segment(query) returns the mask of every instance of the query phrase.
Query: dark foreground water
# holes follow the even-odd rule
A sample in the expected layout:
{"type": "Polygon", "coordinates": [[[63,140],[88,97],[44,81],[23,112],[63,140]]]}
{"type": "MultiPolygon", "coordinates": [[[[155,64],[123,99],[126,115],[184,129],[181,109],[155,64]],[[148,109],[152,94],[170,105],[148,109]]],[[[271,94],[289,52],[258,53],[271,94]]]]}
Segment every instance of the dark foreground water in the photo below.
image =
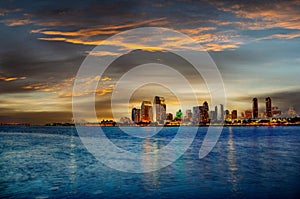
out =
{"type": "MultiPolygon", "coordinates": [[[[176,198],[296,198],[300,196],[300,126],[288,127],[225,127],[219,140],[212,152],[202,159],[198,159],[198,153],[207,128],[200,128],[196,138],[187,152],[171,165],[154,172],[138,174],[121,172],[110,168],[104,165],[88,152],[78,137],[74,127],[9,127],[1,126],[0,131],[0,198],[176,198]]],[[[176,135],[177,127],[166,128],[157,135],[150,139],[133,141],[131,137],[124,134],[116,127],[104,129],[111,140],[124,149],[142,152],[145,146],[159,148],[169,142],[176,135]]]]}

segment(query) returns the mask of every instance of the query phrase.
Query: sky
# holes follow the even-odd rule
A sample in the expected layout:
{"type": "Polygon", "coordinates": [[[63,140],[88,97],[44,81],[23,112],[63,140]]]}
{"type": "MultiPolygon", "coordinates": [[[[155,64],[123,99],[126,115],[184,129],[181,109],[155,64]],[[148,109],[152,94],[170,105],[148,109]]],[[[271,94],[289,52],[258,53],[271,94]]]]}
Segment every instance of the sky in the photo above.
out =
{"type": "MultiPolygon", "coordinates": [[[[29,1],[0,0],[0,122],[28,122],[32,124],[44,124],[50,122],[67,122],[72,120],[72,91],[75,78],[82,63],[97,45],[114,35],[136,28],[147,27],[159,27],[171,29],[187,35],[207,51],[217,66],[223,79],[227,98],[227,104],[225,108],[230,110],[237,109],[238,113],[252,108],[252,98],[257,97],[259,101],[259,109],[262,113],[265,108],[264,101],[266,97],[271,96],[273,106],[278,106],[284,113],[292,105],[299,114],[300,110],[300,9],[300,1],[219,1],[215,0],[195,1],[70,1],[29,1]]],[[[85,81],[100,80],[96,92],[96,100],[95,105],[99,119],[111,119],[111,98],[117,83],[125,72],[138,65],[155,61],[158,63],[170,65],[184,74],[194,86],[199,104],[206,100],[210,102],[209,94],[201,75],[194,75],[193,71],[185,61],[171,53],[163,51],[137,49],[128,54],[122,56],[113,63],[100,78],[96,75],[85,81]]],[[[144,85],[133,92],[129,104],[125,104],[124,100],[119,99],[119,104],[124,106],[118,110],[122,114],[126,114],[133,106],[138,107],[143,99],[151,100],[154,95],[165,96],[167,105],[167,111],[175,113],[178,108],[178,100],[173,92],[161,85],[144,85]]],[[[183,103],[183,110],[194,107],[189,101],[190,94],[174,82],[180,92],[187,97],[183,103]]],[[[165,38],[169,45],[180,45],[170,38],[165,38]]],[[[142,74],[136,79],[142,79],[146,77],[142,74]]],[[[109,53],[95,56],[110,56],[109,53]]],[[[136,43],[142,42],[137,39],[136,43]]]]}

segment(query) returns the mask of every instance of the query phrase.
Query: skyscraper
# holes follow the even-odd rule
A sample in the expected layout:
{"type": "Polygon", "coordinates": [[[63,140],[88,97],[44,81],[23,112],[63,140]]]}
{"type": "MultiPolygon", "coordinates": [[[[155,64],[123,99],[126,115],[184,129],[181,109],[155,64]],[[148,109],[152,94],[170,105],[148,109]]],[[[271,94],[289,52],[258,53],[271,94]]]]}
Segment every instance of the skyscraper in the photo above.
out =
{"type": "Polygon", "coordinates": [[[193,107],[193,122],[195,125],[204,124],[205,124],[209,122],[209,116],[208,112],[209,110],[208,103],[205,101],[203,104],[203,106],[197,106],[193,107]]]}
{"type": "Polygon", "coordinates": [[[141,109],[133,108],[132,111],[132,121],[136,122],[134,123],[139,123],[141,120],[141,109]]]}
{"type": "Polygon", "coordinates": [[[133,122],[135,120],[136,108],[133,108],[131,114],[131,118],[133,122]]]}
{"type": "MultiPolygon", "coordinates": [[[[253,115],[253,112],[250,110],[246,110],[244,114],[244,118],[247,118],[248,119],[252,118],[254,115],[253,115]]],[[[257,114],[259,114],[257,113],[257,114]]],[[[259,116],[257,115],[257,116],[259,116]]]]}
{"type": "Polygon", "coordinates": [[[227,120],[231,119],[230,113],[229,110],[225,110],[225,119],[227,120]]]}
{"type": "Polygon", "coordinates": [[[213,118],[213,121],[217,122],[218,118],[218,108],[216,105],[215,108],[214,114],[212,118],[213,118]]]}
{"type": "Polygon", "coordinates": [[[258,118],[258,102],[257,98],[253,98],[253,102],[252,107],[253,118],[258,118]]]}
{"type": "Polygon", "coordinates": [[[152,105],[150,101],[143,101],[141,107],[141,121],[144,122],[151,122],[152,120],[152,105]]]}
{"type": "Polygon", "coordinates": [[[209,113],[208,115],[209,107],[207,102],[206,100],[203,104],[203,109],[201,109],[201,117],[200,115],[201,119],[200,118],[201,122],[206,123],[210,122],[209,121],[209,113]]]}
{"type": "Polygon", "coordinates": [[[200,121],[200,111],[202,107],[203,106],[196,106],[194,107],[193,108],[193,124],[195,125],[199,125],[200,121]]]}
{"type": "Polygon", "coordinates": [[[154,98],[153,109],[154,109],[153,111],[154,117],[153,119],[157,122],[163,124],[165,119],[166,119],[166,106],[164,97],[155,96],[154,98]]]}
{"type": "Polygon", "coordinates": [[[220,104],[220,111],[218,119],[221,121],[224,121],[224,105],[222,104],[220,104]]]}
{"type": "Polygon", "coordinates": [[[192,121],[192,112],[189,108],[187,111],[186,109],[186,120],[188,121],[192,121]]]}
{"type": "Polygon", "coordinates": [[[272,98],[268,97],[266,99],[266,117],[272,117],[272,108],[271,99],[272,98]]]}
{"type": "Polygon", "coordinates": [[[237,110],[232,110],[231,115],[232,120],[233,119],[237,119],[237,110]]]}
{"type": "Polygon", "coordinates": [[[173,119],[173,114],[171,113],[167,113],[166,116],[166,120],[172,121],[173,119]]]}

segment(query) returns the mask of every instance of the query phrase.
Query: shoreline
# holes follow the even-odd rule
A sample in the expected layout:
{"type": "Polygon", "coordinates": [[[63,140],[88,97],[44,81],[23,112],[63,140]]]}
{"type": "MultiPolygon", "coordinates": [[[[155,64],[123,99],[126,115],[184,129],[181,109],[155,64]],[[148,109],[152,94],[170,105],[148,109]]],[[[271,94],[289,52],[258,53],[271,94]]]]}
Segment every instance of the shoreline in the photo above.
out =
{"type": "MultiPolygon", "coordinates": [[[[223,127],[221,126],[226,127],[269,127],[295,126],[300,126],[300,123],[297,123],[293,124],[225,124],[221,125],[223,124],[216,125],[218,124],[210,125],[171,125],[151,126],[135,126],[127,125],[129,126],[123,125],[108,126],[102,125],[79,125],[77,126],[88,127],[145,127],[143,128],[152,127],[223,127]]],[[[16,126],[23,127],[76,127],[76,125],[36,125],[31,125],[25,124],[27,125],[17,124],[18,125],[10,124],[1,124],[0,127],[10,127],[8,126],[14,127],[18,127],[16,126]]]]}

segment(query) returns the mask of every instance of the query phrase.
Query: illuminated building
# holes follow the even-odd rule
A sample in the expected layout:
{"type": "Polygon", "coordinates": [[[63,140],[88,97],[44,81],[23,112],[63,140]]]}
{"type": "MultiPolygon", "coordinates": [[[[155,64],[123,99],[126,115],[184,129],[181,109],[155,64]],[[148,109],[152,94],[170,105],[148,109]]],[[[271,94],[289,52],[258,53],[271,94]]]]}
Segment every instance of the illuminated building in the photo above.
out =
{"type": "Polygon", "coordinates": [[[167,113],[166,116],[166,120],[171,121],[173,120],[173,114],[171,113],[167,113]]]}
{"type": "Polygon", "coordinates": [[[191,121],[192,121],[192,112],[189,108],[187,111],[186,109],[186,120],[191,121]]]}
{"type": "Polygon", "coordinates": [[[151,122],[152,120],[152,105],[150,101],[143,101],[141,107],[141,121],[144,122],[151,122]]]}
{"type": "Polygon", "coordinates": [[[134,123],[139,123],[141,120],[141,109],[133,108],[132,111],[132,121],[136,122],[134,123]]]}
{"type": "Polygon", "coordinates": [[[257,98],[253,98],[253,102],[252,107],[253,118],[258,118],[258,102],[257,98]]]}
{"type": "Polygon", "coordinates": [[[193,107],[193,123],[196,125],[201,124],[205,124],[209,122],[209,116],[208,112],[209,110],[208,103],[205,101],[203,104],[203,106],[197,106],[193,107]]]}
{"type": "Polygon", "coordinates": [[[215,111],[209,111],[209,118],[210,120],[215,122],[217,120],[214,119],[215,115],[215,111]]]}
{"type": "Polygon", "coordinates": [[[197,106],[193,107],[193,124],[195,125],[199,125],[200,121],[200,111],[202,106],[197,106]]]}
{"type": "Polygon", "coordinates": [[[243,112],[241,112],[241,118],[245,118],[245,113],[243,112]]]}
{"type": "MultiPolygon", "coordinates": [[[[251,110],[246,110],[244,114],[244,118],[248,118],[248,119],[252,118],[253,114],[251,110]]],[[[257,116],[258,118],[258,114],[257,112],[257,116]]]]}
{"type": "Polygon", "coordinates": [[[288,111],[287,113],[288,117],[296,117],[297,115],[296,111],[295,111],[294,107],[291,106],[288,111]]]}
{"type": "Polygon", "coordinates": [[[231,115],[231,119],[237,119],[237,110],[232,110],[231,115]]]}
{"type": "Polygon", "coordinates": [[[226,120],[231,119],[230,113],[229,110],[225,110],[225,118],[226,120]]]}
{"type": "Polygon", "coordinates": [[[217,120],[220,121],[224,121],[224,108],[223,104],[218,105],[220,106],[219,112],[218,109],[216,112],[217,116],[217,120]]]}
{"type": "Polygon", "coordinates": [[[213,115],[212,118],[214,122],[215,120],[215,123],[218,119],[218,108],[219,107],[215,106],[215,110],[213,115]]]}
{"type": "Polygon", "coordinates": [[[209,108],[208,103],[205,101],[203,104],[203,109],[201,111],[200,119],[202,123],[208,123],[209,121],[209,113],[208,115],[209,108]]]}
{"type": "Polygon", "coordinates": [[[266,117],[272,117],[272,109],[271,98],[269,97],[267,97],[265,103],[266,101],[266,117]]]}
{"type": "Polygon", "coordinates": [[[272,116],[278,116],[282,114],[281,110],[277,107],[272,107],[272,116]]]}
{"type": "Polygon", "coordinates": [[[182,118],[182,112],[180,108],[176,113],[175,119],[177,120],[181,120],[182,118]]]}
{"type": "Polygon", "coordinates": [[[153,119],[157,122],[163,124],[165,119],[166,119],[166,108],[165,99],[162,97],[156,96],[154,97],[153,110],[154,117],[153,119]]]}

